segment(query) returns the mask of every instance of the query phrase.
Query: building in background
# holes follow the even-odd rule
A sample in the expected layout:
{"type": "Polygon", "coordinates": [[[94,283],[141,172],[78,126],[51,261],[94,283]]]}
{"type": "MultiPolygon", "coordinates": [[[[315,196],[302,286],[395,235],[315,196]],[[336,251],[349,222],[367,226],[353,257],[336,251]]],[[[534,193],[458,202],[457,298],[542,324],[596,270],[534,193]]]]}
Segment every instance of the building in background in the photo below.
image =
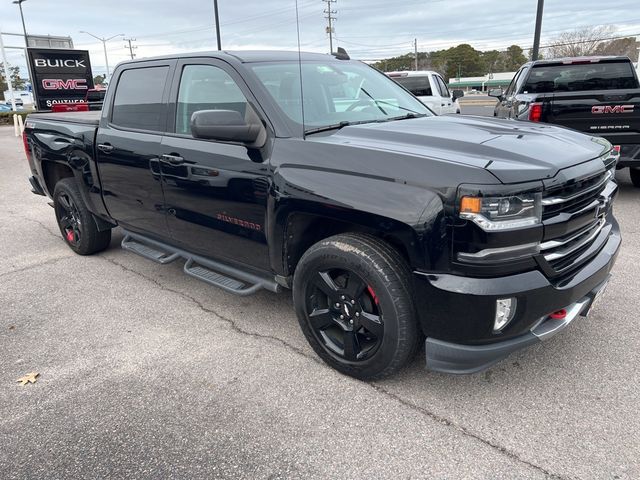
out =
{"type": "Polygon", "coordinates": [[[500,72],[496,73],[491,73],[483,76],[475,77],[463,77],[450,79],[448,86],[451,89],[462,89],[468,92],[472,90],[476,90],[481,92],[485,92],[492,88],[506,88],[513,78],[516,72],[500,72]]]}

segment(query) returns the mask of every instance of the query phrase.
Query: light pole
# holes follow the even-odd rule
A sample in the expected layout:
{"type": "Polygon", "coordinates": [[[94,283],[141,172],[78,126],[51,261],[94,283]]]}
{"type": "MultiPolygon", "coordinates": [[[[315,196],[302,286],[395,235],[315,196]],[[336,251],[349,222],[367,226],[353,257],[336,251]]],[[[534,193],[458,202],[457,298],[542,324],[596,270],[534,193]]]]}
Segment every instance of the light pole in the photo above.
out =
{"type": "Polygon", "coordinates": [[[214,0],[214,13],[216,28],[216,32],[217,48],[220,52],[221,48],[221,40],[220,27],[219,20],[218,5],[218,1],[214,0]]]}
{"type": "MultiPolygon", "coordinates": [[[[107,38],[102,38],[92,34],[86,31],[81,31],[78,33],[83,33],[91,36],[102,42],[103,44],[106,68],[106,77],[108,78],[110,75],[107,52],[106,43],[111,40],[117,37],[124,37],[124,34],[117,34],[107,38]]],[[[21,0],[24,1],[26,0],[21,0]]]]}
{"type": "Polygon", "coordinates": [[[543,11],[544,4],[544,0],[538,0],[535,27],[533,48],[532,49],[532,60],[537,60],[539,55],[539,49],[541,30],[543,11]]]}
{"type": "Polygon", "coordinates": [[[27,37],[27,33],[24,18],[22,7],[22,3],[26,1],[27,0],[14,0],[12,4],[16,4],[19,6],[21,18],[25,40],[25,44],[28,48],[27,37]]]}

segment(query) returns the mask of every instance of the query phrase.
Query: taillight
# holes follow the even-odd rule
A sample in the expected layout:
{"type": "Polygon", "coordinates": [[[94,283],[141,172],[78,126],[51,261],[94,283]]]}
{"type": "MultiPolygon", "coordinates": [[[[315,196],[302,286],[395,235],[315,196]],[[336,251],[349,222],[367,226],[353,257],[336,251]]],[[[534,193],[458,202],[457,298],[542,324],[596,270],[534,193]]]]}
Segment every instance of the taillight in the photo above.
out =
{"type": "Polygon", "coordinates": [[[534,122],[538,122],[541,120],[542,114],[542,103],[536,102],[530,103],[528,119],[534,122]]]}
{"type": "Polygon", "coordinates": [[[26,131],[23,131],[22,136],[23,144],[25,152],[27,159],[29,159],[30,152],[28,140],[26,131]]]}

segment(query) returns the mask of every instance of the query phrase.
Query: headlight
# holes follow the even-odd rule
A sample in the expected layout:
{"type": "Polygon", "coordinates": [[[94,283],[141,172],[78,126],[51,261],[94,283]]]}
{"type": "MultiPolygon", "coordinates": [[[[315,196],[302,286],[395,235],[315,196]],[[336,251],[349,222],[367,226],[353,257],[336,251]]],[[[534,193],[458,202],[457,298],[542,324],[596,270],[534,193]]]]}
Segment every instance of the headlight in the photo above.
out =
{"type": "Polygon", "coordinates": [[[541,193],[536,192],[509,196],[495,197],[463,196],[460,201],[460,218],[471,220],[486,231],[497,231],[521,228],[535,225],[541,223],[541,193]]]}

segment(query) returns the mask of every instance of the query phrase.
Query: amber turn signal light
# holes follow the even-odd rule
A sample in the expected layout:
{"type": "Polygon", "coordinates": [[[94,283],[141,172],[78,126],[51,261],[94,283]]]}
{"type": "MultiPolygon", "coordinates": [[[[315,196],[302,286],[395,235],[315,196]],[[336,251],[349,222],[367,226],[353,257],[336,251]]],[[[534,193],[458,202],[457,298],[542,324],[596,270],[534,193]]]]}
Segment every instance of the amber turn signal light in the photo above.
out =
{"type": "Polygon", "coordinates": [[[480,213],[482,205],[482,199],[478,197],[473,197],[465,196],[461,198],[460,205],[460,212],[467,213],[480,213]]]}

